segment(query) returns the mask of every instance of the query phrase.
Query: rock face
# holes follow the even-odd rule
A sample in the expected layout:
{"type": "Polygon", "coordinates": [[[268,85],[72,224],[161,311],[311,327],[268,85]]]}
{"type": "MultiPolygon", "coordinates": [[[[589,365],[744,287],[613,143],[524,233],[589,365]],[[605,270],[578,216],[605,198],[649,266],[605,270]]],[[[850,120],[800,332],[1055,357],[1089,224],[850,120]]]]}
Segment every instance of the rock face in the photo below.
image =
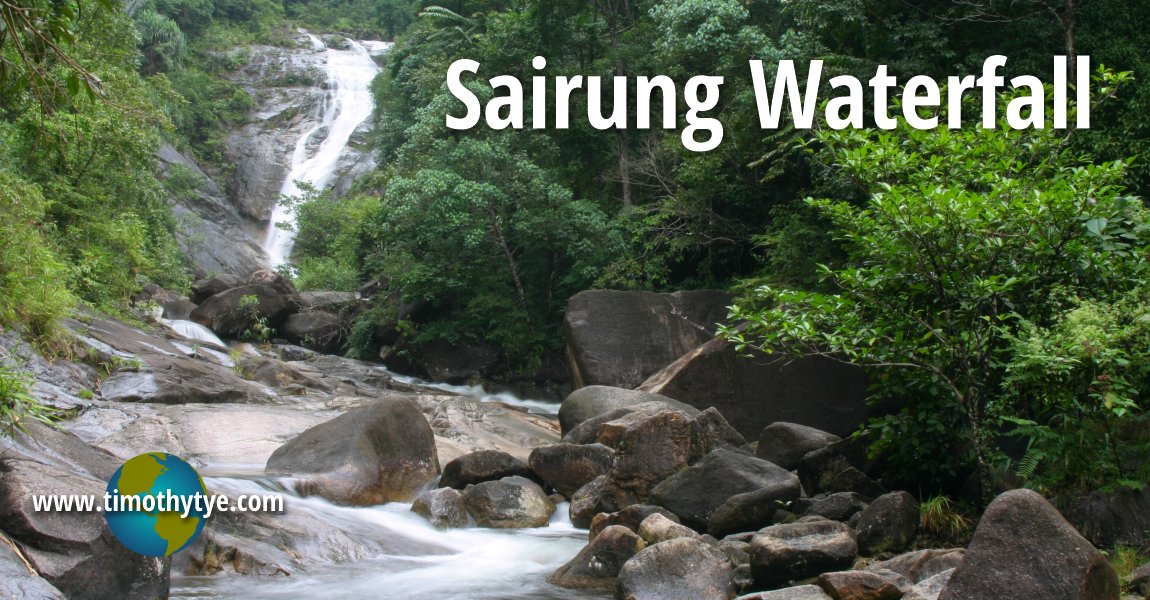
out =
{"type": "Polygon", "coordinates": [[[468,512],[479,526],[497,528],[518,528],[541,527],[547,525],[555,508],[554,504],[538,484],[523,477],[513,476],[494,481],[486,481],[470,487],[463,494],[463,501],[468,512]]]}
{"type": "Polygon", "coordinates": [[[972,598],[1040,598],[1052,600],[1116,600],[1120,597],[1117,577],[1107,558],[1073,529],[1053,506],[1038,494],[1029,490],[1013,490],[998,496],[984,512],[963,560],[940,595],[938,600],[964,600],[972,598]]]}
{"type": "Polygon", "coordinates": [[[669,294],[599,290],[578,293],[568,301],[564,325],[568,344],[568,360],[573,388],[595,385],[605,385],[631,389],[636,387],[653,374],[714,336],[715,324],[725,320],[732,297],[730,293],[713,291],[692,291],[669,294]]]}
{"type": "Polygon", "coordinates": [[[684,524],[698,530],[706,530],[709,519],[713,512],[733,496],[764,489],[774,490],[774,499],[785,501],[797,499],[800,493],[800,485],[797,476],[769,462],[725,448],[720,448],[711,452],[695,464],[669,477],[651,490],[650,502],[666,508],[679,516],[684,524]]]}
{"type": "Polygon", "coordinates": [[[492,450],[482,450],[456,458],[445,465],[440,480],[440,486],[462,490],[468,486],[488,481],[492,481],[512,476],[533,477],[532,473],[526,464],[504,452],[492,450]]]}
{"type": "Polygon", "coordinates": [[[337,353],[342,347],[345,341],[347,325],[342,318],[332,313],[321,311],[312,311],[293,314],[286,319],[279,332],[282,336],[292,342],[323,353],[332,354],[337,353]]]}
{"type": "Polygon", "coordinates": [[[301,489],[340,503],[355,505],[372,505],[392,501],[406,501],[412,499],[421,486],[439,474],[439,465],[433,433],[418,406],[408,398],[392,398],[379,400],[307,430],[275,451],[269,459],[266,469],[270,475],[302,475],[306,479],[301,489]]]}
{"type": "Polygon", "coordinates": [[[846,525],[833,521],[821,520],[771,526],[760,531],[752,538],[750,551],[752,573],[756,584],[765,587],[778,587],[788,582],[818,575],[825,572],[850,569],[857,555],[857,543],[854,532],[846,525]]]}
{"type": "Polygon", "coordinates": [[[886,494],[878,498],[863,511],[856,527],[861,552],[871,555],[888,551],[901,551],[907,548],[914,539],[919,525],[920,517],[919,504],[912,495],[904,491],[899,491],[886,494]]]}
{"type": "Polygon", "coordinates": [[[453,488],[440,488],[432,490],[428,490],[419,495],[412,504],[411,510],[429,520],[433,526],[441,529],[463,527],[468,526],[468,516],[463,501],[461,493],[453,488]]]}
{"type": "MultiPolygon", "coordinates": [[[[6,535],[19,543],[27,559],[45,581],[68,597],[162,599],[169,595],[169,561],[139,555],[127,549],[115,539],[101,514],[96,512],[37,512],[33,506],[33,494],[82,494],[102,497],[107,483],[90,474],[23,459],[5,458],[0,461],[0,519],[6,535]]],[[[27,584],[42,589],[51,598],[51,589],[34,583],[27,584]]],[[[0,582],[0,588],[10,584],[0,582]]]]}
{"type": "Polygon", "coordinates": [[[565,443],[556,445],[537,448],[531,452],[528,463],[531,470],[559,493],[568,498],[572,497],[576,491],[600,475],[605,475],[613,464],[614,450],[600,444],[578,445],[565,443]]]}
{"type": "Polygon", "coordinates": [[[658,403],[667,408],[678,409],[693,415],[699,411],[694,408],[660,395],[607,386],[595,385],[578,389],[569,394],[560,407],[559,416],[562,433],[567,434],[584,422],[619,409],[626,409],[649,403],[658,403]]]}
{"type": "Polygon", "coordinates": [[[11,548],[5,544],[0,546],[0,597],[11,599],[65,600],[65,596],[57,589],[37,574],[30,572],[21,559],[11,548]]]}
{"type": "Polygon", "coordinates": [[[620,572],[617,597],[626,600],[727,600],[735,595],[731,580],[731,568],[725,554],[718,549],[696,539],[684,537],[670,540],[647,547],[626,562],[620,572]]]}
{"type": "Polygon", "coordinates": [[[868,380],[862,369],[824,357],[741,357],[728,341],[716,338],[693,349],[644,381],[637,389],[661,394],[700,408],[715,407],[746,437],[756,436],[768,425],[781,421],[805,425],[842,436],[853,432],[870,415],[865,403],[868,380]]]}
{"type": "Polygon", "coordinates": [[[169,180],[175,177],[187,180],[191,186],[185,193],[172,194],[172,211],[175,221],[175,239],[188,259],[193,272],[199,277],[225,273],[243,277],[255,270],[266,267],[266,257],[257,240],[253,237],[249,224],[239,213],[216,184],[200,168],[193,159],[165,143],[156,151],[161,167],[160,177],[169,180]]]}
{"type": "Polygon", "coordinates": [[[798,468],[801,460],[807,453],[823,448],[835,442],[841,441],[840,437],[815,428],[793,423],[777,422],[769,425],[759,434],[756,456],[776,464],[784,469],[791,470],[798,468]]]}
{"type": "Polygon", "coordinates": [[[1085,537],[1098,547],[1113,547],[1118,545],[1139,546],[1150,546],[1150,485],[1138,490],[1126,489],[1111,493],[1096,491],[1074,497],[1068,501],[1065,507],[1060,507],[1067,520],[1085,537]]]}
{"type": "Polygon", "coordinates": [[[550,583],[564,588],[603,591],[614,591],[617,577],[624,564],[643,547],[643,543],[633,531],[620,525],[614,525],[607,528],[587,545],[570,561],[554,572],[548,579],[550,583]]]}
{"type": "Polygon", "coordinates": [[[191,313],[191,320],[208,327],[222,337],[238,338],[246,331],[251,329],[257,316],[266,319],[266,324],[273,328],[278,328],[293,309],[288,296],[268,285],[252,284],[231,289],[208,298],[191,313]],[[249,296],[257,298],[252,308],[243,308],[244,298],[249,296]]]}

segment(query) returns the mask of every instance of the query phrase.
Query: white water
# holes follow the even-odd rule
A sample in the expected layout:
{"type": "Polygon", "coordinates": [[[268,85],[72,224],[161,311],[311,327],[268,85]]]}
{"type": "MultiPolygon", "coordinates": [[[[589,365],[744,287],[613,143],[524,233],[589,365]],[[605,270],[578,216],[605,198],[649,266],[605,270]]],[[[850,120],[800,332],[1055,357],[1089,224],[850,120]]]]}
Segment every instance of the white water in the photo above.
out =
{"type": "MultiPolygon", "coordinates": [[[[327,187],[335,173],[339,157],[348,145],[349,138],[359,125],[372,115],[373,103],[369,85],[379,69],[372,56],[386,50],[391,44],[375,43],[365,44],[348,39],[349,49],[343,50],[325,47],[322,41],[314,35],[308,34],[315,50],[324,52],[327,78],[327,93],[322,103],[320,117],[313,127],[302,135],[296,143],[289,173],[280,191],[280,196],[298,196],[302,192],[296,182],[301,180],[321,189],[327,187]],[[325,134],[323,141],[311,152],[312,138],[319,134],[325,134]]],[[[273,268],[284,263],[290,255],[295,237],[295,212],[277,201],[265,238],[264,249],[273,268]]]]}
{"type": "Polygon", "coordinates": [[[473,385],[467,386],[428,382],[414,377],[392,374],[393,379],[404,383],[442,390],[463,396],[478,398],[482,402],[496,402],[524,408],[531,414],[557,415],[560,407],[560,401],[551,401],[519,398],[509,392],[489,393],[480,385],[473,385]]]}
{"type": "Polygon", "coordinates": [[[211,344],[226,349],[227,345],[210,329],[205,326],[194,322],[183,320],[173,320],[161,319],[160,323],[167,327],[179,335],[192,341],[211,344]]]}
{"type": "MultiPolygon", "coordinates": [[[[374,507],[355,508],[338,506],[316,497],[301,498],[287,493],[285,513],[272,518],[284,520],[286,530],[321,529],[315,522],[338,530],[338,536],[320,530],[314,534],[315,540],[294,540],[296,550],[303,554],[304,569],[290,567],[291,577],[264,578],[228,574],[188,577],[173,573],[172,599],[211,598],[280,599],[286,598],[495,599],[605,598],[557,588],[545,582],[547,576],[577,553],[586,544],[586,531],[573,528],[567,518],[567,504],[559,505],[549,527],[519,530],[469,529],[436,530],[422,518],[410,512],[408,504],[395,503],[374,507]]],[[[289,481],[277,480],[254,481],[229,477],[206,477],[205,482],[212,493],[243,494],[264,494],[291,486],[289,481]]]]}

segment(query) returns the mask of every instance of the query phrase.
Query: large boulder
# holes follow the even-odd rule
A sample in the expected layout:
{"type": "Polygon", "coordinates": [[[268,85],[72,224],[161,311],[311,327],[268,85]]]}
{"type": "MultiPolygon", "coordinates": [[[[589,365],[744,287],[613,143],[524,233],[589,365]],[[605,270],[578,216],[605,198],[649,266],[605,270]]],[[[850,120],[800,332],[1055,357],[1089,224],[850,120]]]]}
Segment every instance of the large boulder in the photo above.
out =
{"type": "Polygon", "coordinates": [[[801,460],[797,472],[806,493],[810,495],[821,493],[856,492],[872,498],[882,495],[886,490],[865,472],[868,466],[867,448],[864,441],[848,438],[807,453],[801,460]]]}
{"type": "Polygon", "coordinates": [[[734,596],[730,563],[722,551],[695,538],[681,537],[649,546],[626,562],[620,572],[616,597],[626,600],[728,600],[734,596]]]}
{"type": "Polygon", "coordinates": [[[732,496],[712,512],[708,520],[706,530],[713,536],[724,536],[742,532],[756,531],[775,522],[776,513],[786,508],[785,500],[792,494],[786,486],[762,488],[732,496]]]}
{"type": "Polygon", "coordinates": [[[1022,489],[1002,493],[985,510],[961,564],[957,567],[938,600],[965,600],[973,598],[1041,598],[1045,600],[1118,600],[1119,583],[1115,572],[1107,558],[1076,531],[1048,501],[1034,491],[1022,489]]]}
{"type": "Polygon", "coordinates": [[[758,355],[751,358],[743,357],[726,339],[716,338],[695,348],[643,382],[637,389],[661,394],[700,408],[715,407],[746,437],[756,436],[768,425],[781,421],[809,426],[841,436],[849,435],[870,415],[865,400],[869,380],[860,368],[828,357],[814,356],[800,358],[758,355]]]}
{"type": "Polygon", "coordinates": [[[770,526],[760,531],[752,537],[750,550],[752,573],[756,584],[766,588],[780,587],[792,581],[804,579],[827,572],[849,569],[857,558],[857,543],[854,531],[848,525],[828,520],[818,520],[770,526]]]}
{"type": "Polygon", "coordinates": [[[616,410],[635,407],[649,403],[659,403],[652,406],[677,409],[692,415],[698,412],[697,409],[661,395],[601,385],[595,385],[577,389],[567,396],[560,407],[559,414],[561,429],[564,434],[569,433],[583,422],[616,410]]]}
{"type": "Polygon", "coordinates": [[[564,497],[570,498],[582,487],[597,477],[608,473],[613,463],[614,450],[600,444],[580,445],[564,443],[533,449],[528,461],[531,470],[564,497]]]}
{"type": "Polygon", "coordinates": [[[274,329],[279,327],[283,321],[294,310],[288,295],[268,285],[262,284],[251,284],[230,289],[210,297],[197,307],[190,315],[192,321],[208,327],[221,337],[239,338],[246,332],[251,331],[257,319],[262,318],[267,326],[274,329]],[[250,306],[246,306],[245,296],[256,298],[250,306]]]}
{"type": "Polygon", "coordinates": [[[900,600],[905,592],[912,587],[911,581],[893,572],[885,572],[850,570],[821,574],[818,579],[820,587],[835,600],[900,600]]]}
{"type": "Polygon", "coordinates": [[[1104,491],[1098,490],[1072,497],[1060,509],[1069,522],[1085,537],[1098,547],[1109,548],[1121,545],[1129,546],[1150,547],[1150,484],[1139,490],[1124,489],[1116,491],[1104,491]]]}
{"type": "Polygon", "coordinates": [[[292,299],[301,312],[314,311],[323,311],[340,314],[356,307],[358,300],[357,294],[353,292],[325,291],[310,291],[296,294],[292,299]]]}
{"type": "MultiPolygon", "coordinates": [[[[89,473],[19,458],[0,458],[0,519],[6,536],[18,543],[26,559],[45,581],[67,597],[80,598],[128,598],[157,599],[168,598],[170,560],[137,555],[116,540],[100,512],[80,512],[36,511],[32,499],[40,495],[84,495],[102,498],[107,483],[89,473]]],[[[33,581],[15,585],[34,586],[45,594],[30,597],[52,597],[52,590],[33,581]]],[[[0,583],[0,589],[12,583],[0,583]]]]}
{"type": "Polygon", "coordinates": [[[537,483],[517,475],[494,481],[486,481],[469,487],[463,494],[464,505],[476,524],[482,527],[501,528],[526,528],[546,526],[556,506],[537,483]]]}
{"type": "Polygon", "coordinates": [[[801,492],[798,477],[772,463],[726,448],[719,448],[711,452],[695,464],[667,478],[651,490],[649,501],[654,504],[665,507],[680,517],[684,524],[697,530],[705,531],[712,513],[733,496],[758,490],[769,489],[774,491],[773,498],[782,501],[790,501],[798,498],[801,492]]]}
{"type": "Polygon", "coordinates": [[[897,552],[906,549],[913,540],[917,532],[920,520],[919,502],[905,490],[882,495],[864,509],[856,526],[860,551],[868,555],[874,555],[883,552],[897,552]]]}
{"type": "Polygon", "coordinates": [[[768,425],[759,435],[756,456],[774,463],[785,469],[792,470],[798,468],[801,460],[807,453],[818,450],[841,440],[839,436],[811,427],[793,423],[778,422],[768,425]]]}
{"type": "Polygon", "coordinates": [[[616,584],[616,580],[623,565],[645,545],[631,529],[618,525],[613,525],[605,529],[600,535],[596,537],[573,558],[547,578],[550,583],[564,588],[603,591],[614,591],[616,584]]]}
{"type": "Polygon", "coordinates": [[[527,464],[505,452],[494,450],[480,450],[456,458],[445,465],[439,483],[440,487],[447,487],[463,490],[468,486],[488,481],[492,481],[512,476],[534,477],[527,464]]]}
{"type": "Polygon", "coordinates": [[[411,511],[424,517],[435,527],[441,529],[466,527],[469,521],[462,495],[458,490],[451,488],[438,488],[422,492],[412,503],[411,511]]]}
{"type": "Polygon", "coordinates": [[[566,335],[569,367],[573,388],[600,384],[632,389],[664,367],[711,338],[715,331],[715,325],[725,319],[733,297],[731,293],[714,291],[689,291],[666,294],[626,291],[592,290],[578,293],[568,301],[564,324],[566,335]]]}
{"type": "Polygon", "coordinates": [[[606,475],[597,477],[582,487],[570,498],[569,511],[569,517],[575,527],[582,528],[592,527],[593,520],[597,515],[619,509],[607,495],[608,479],[606,475]]]}
{"type": "Polygon", "coordinates": [[[439,474],[439,465],[433,433],[420,408],[410,400],[399,396],[378,400],[307,430],[279,448],[269,458],[266,470],[271,475],[302,475],[301,491],[322,496],[336,502],[353,505],[373,505],[393,501],[410,501],[422,486],[439,474]]]}
{"type": "Polygon", "coordinates": [[[933,577],[941,573],[953,570],[962,562],[965,552],[961,547],[951,549],[924,549],[905,553],[890,559],[868,565],[866,569],[888,570],[898,573],[917,583],[933,577]]]}
{"type": "Polygon", "coordinates": [[[659,513],[655,513],[643,520],[638,530],[639,537],[648,544],[654,544],[673,539],[684,537],[694,538],[699,536],[697,532],[686,526],[659,513]]]}
{"type": "Polygon", "coordinates": [[[869,499],[861,494],[850,492],[838,492],[832,494],[824,495],[811,499],[809,507],[803,512],[803,516],[820,516],[832,520],[846,522],[854,515],[865,510],[869,503],[869,499]]]}
{"type": "Polygon", "coordinates": [[[191,284],[191,293],[190,300],[195,304],[200,304],[212,296],[216,295],[231,289],[244,285],[245,281],[240,277],[236,275],[228,273],[219,273],[203,279],[197,280],[191,284]]]}
{"type": "Polygon", "coordinates": [[[635,504],[611,513],[600,513],[594,516],[590,524],[589,539],[594,539],[597,535],[608,527],[615,525],[620,525],[638,533],[641,524],[652,515],[658,514],[675,523],[679,522],[678,517],[661,507],[651,505],[635,504]]]}
{"type": "Polygon", "coordinates": [[[339,316],[325,311],[310,311],[290,315],[284,322],[278,333],[283,337],[290,341],[322,353],[333,354],[339,352],[343,345],[346,337],[347,323],[339,316]]]}

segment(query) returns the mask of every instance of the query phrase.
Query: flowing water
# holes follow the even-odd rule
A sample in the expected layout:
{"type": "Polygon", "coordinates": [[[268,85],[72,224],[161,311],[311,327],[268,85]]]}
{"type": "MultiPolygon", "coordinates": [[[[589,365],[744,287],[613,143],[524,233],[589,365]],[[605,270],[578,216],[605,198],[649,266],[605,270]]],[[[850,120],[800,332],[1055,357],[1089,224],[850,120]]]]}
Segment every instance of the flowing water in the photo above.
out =
{"type": "MultiPolygon", "coordinates": [[[[372,56],[386,50],[391,44],[359,42],[347,39],[348,49],[327,48],[317,36],[308,34],[315,50],[325,52],[326,92],[320,110],[320,115],[313,127],[301,135],[295,146],[289,173],[280,191],[281,196],[290,197],[302,194],[297,182],[302,181],[322,190],[331,182],[341,155],[346,148],[353,132],[372,115],[373,102],[369,87],[379,68],[372,56]],[[318,148],[313,145],[317,136],[323,136],[318,148]]],[[[265,238],[264,249],[273,268],[282,265],[290,255],[294,240],[295,212],[281,202],[276,203],[265,238]]]]}

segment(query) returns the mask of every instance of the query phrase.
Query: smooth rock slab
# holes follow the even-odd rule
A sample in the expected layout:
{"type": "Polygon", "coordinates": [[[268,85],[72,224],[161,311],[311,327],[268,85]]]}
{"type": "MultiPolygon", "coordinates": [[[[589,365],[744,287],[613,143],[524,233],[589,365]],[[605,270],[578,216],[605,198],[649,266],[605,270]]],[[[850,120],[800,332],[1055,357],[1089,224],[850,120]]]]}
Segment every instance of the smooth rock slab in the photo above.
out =
{"type": "Polygon", "coordinates": [[[734,595],[730,564],[722,551],[694,538],[678,538],[649,546],[627,561],[621,570],[618,583],[618,598],[625,600],[727,600],[734,595]]]}

